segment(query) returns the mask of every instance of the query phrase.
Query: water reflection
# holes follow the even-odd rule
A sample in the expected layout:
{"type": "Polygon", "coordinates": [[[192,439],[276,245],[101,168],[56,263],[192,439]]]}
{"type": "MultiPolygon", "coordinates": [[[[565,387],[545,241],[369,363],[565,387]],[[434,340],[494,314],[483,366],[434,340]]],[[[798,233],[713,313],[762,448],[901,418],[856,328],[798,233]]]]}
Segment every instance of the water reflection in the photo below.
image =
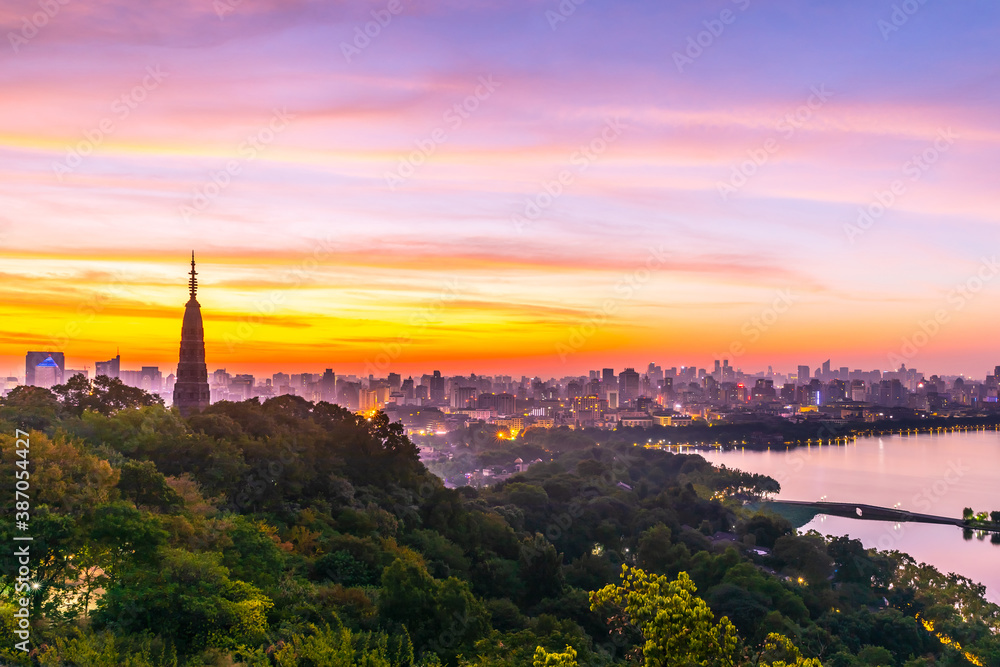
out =
{"type": "MultiPolygon", "coordinates": [[[[845,446],[829,445],[777,451],[701,452],[711,462],[775,477],[782,484],[780,499],[863,503],[949,517],[961,517],[965,506],[980,511],[1000,510],[1000,490],[995,481],[1000,465],[1000,432],[980,432],[880,437],[860,440],[845,446]]],[[[903,551],[946,572],[955,572],[987,586],[989,599],[1000,602],[1000,568],[996,568],[1000,536],[948,526],[866,521],[819,515],[802,529],[813,529],[828,535],[849,535],[869,546],[903,551]]]]}

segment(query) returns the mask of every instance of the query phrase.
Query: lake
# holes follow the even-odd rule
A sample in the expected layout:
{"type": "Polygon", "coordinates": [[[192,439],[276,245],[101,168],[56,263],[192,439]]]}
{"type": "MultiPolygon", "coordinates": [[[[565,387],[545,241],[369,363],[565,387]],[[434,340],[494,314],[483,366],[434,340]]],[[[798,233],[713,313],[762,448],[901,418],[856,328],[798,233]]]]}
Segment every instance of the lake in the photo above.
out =
{"type": "MultiPolygon", "coordinates": [[[[846,445],[826,445],[760,452],[739,450],[698,452],[714,464],[769,475],[781,483],[778,499],[808,501],[855,502],[949,517],[961,517],[965,506],[978,511],[1000,510],[1000,434],[996,430],[923,435],[868,437],[846,445]]],[[[990,538],[965,540],[962,529],[950,526],[868,521],[820,515],[800,530],[814,529],[825,535],[847,535],[860,540],[865,546],[900,550],[947,573],[954,572],[986,585],[988,599],[1000,604],[1000,545],[991,544],[990,538]]]]}

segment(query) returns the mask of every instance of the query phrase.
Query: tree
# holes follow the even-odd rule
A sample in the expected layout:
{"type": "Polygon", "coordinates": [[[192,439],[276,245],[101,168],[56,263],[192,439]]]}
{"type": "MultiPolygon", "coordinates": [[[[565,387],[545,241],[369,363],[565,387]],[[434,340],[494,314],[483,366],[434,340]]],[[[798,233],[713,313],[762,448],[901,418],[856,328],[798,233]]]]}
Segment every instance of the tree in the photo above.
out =
{"type": "Polygon", "coordinates": [[[432,578],[422,564],[409,560],[397,559],[382,574],[382,592],[379,599],[379,610],[382,617],[402,624],[409,634],[418,653],[429,652],[452,659],[484,635],[488,627],[488,618],[484,607],[472,594],[465,582],[453,577],[440,581],[432,578]]]}
{"type": "Polygon", "coordinates": [[[686,568],[690,558],[690,552],[684,544],[673,544],[671,531],[665,524],[659,523],[644,532],[640,537],[637,556],[639,565],[648,572],[676,576],[682,569],[686,568]]]}
{"type": "Polygon", "coordinates": [[[786,519],[777,515],[758,513],[749,520],[740,530],[741,534],[753,535],[757,546],[773,548],[778,538],[793,532],[790,522],[786,519]]]}
{"type": "Polygon", "coordinates": [[[59,418],[60,404],[55,395],[48,389],[42,387],[28,386],[19,386],[12,389],[0,402],[0,418],[27,430],[36,430],[41,431],[49,428],[59,418]]]}
{"type": "Polygon", "coordinates": [[[642,570],[623,566],[622,585],[610,585],[591,594],[591,609],[611,615],[612,633],[619,634],[625,631],[625,626],[632,626],[638,629],[644,641],[641,650],[645,667],[680,667],[691,664],[700,665],[737,665],[740,657],[739,638],[733,625],[724,617],[716,624],[712,612],[706,603],[695,595],[696,587],[685,571],[674,581],[659,575],[650,575],[642,570]]]}
{"type": "Polygon", "coordinates": [[[259,650],[252,656],[261,662],[244,662],[240,664],[271,665],[268,654],[273,652],[274,660],[282,667],[305,667],[315,665],[363,665],[367,667],[391,667],[395,665],[414,665],[413,649],[406,636],[391,638],[380,634],[356,633],[345,627],[331,628],[320,628],[310,624],[308,634],[294,634],[289,642],[282,642],[266,651],[259,650]]]}
{"type": "Polygon", "coordinates": [[[975,515],[974,511],[971,507],[966,507],[963,511],[963,520],[969,521],[973,519],[975,515]]]}
{"type": "Polygon", "coordinates": [[[163,399],[139,388],[126,385],[118,378],[110,378],[104,375],[98,375],[92,383],[82,374],[73,375],[64,385],[57,385],[52,388],[53,393],[60,398],[65,409],[72,414],[80,415],[88,409],[105,415],[109,415],[124,409],[155,405],[163,405],[163,399]]]}
{"type": "Polygon", "coordinates": [[[822,537],[813,533],[809,535],[795,535],[783,536],[776,541],[773,552],[774,556],[782,561],[795,572],[803,575],[810,585],[824,584],[833,571],[833,559],[827,554],[827,546],[822,537]]]}
{"type": "Polygon", "coordinates": [[[126,461],[122,466],[118,483],[118,488],[124,497],[134,502],[137,506],[165,513],[175,511],[183,506],[183,499],[167,483],[163,474],[158,471],[154,463],[147,461],[142,462],[126,461]]]}
{"type": "Polygon", "coordinates": [[[824,667],[818,659],[811,659],[803,658],[798,648],[787,637],[773,632],[767,638],[758,657],[752,664],[762,667],[824,667]],[[768,663],[763,659],[772,660],[768,663]]]}
{"type": "Polygon", "coordinates": [[[191,553],[175,549],[164,549],[159,563],[134,565],[111,585],[99,603],[94,617],[98,627],[105,627],[124,633],[155,633],[173,641],[181,652],[190,654],[208,646],[229,647],[258,644],[263,641],[267,627],[266,613],[272,605],[272,601],[251,584],[230,579],[228,570],[219,563],[219,553],[191,553]]]}
{"type": "Polygon", "coordinates": [[[991,521],[996,524],[1000,524],[1000,511],[992,511],[990,514],[991,521]]]}
{"type": "Polygon", "coordinates": [[[533,660],[533,667],[577,667],[577,652],[572,647],[567,645],[565,652],[560,653],[554,652],[550,653],[540,646],[536,649],[533,660]]]}
{"type": "Polygon", "coordinates": [[[623,636],[631,627],[641,632],[641,651],[644,667],[751,667],[823,667],[819,660],[803,658],[798,648],[783,635],[772,633],[754,655],[748,654],[732,623],[725,616],[715,622],[713,613],[705,601],[695,595],[697,588],[686,572],[682,572],[675,581],[659,575],[650,575],[642,570],[623,566],[622,585],[610,585],[591,594],[591,610],[608,613],[613,635],[623,636]]]}

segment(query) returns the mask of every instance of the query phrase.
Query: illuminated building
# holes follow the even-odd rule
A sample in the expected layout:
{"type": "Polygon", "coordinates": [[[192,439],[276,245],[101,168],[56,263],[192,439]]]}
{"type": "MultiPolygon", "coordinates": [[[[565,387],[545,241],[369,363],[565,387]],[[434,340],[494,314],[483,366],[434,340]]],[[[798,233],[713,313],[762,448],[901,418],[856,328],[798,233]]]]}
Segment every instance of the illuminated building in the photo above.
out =
{"type": "MultiPolygon", "coordinates": [[[[65,360],[63,352],[51,351],[30,351],[26,353],[25,364],[25,385],[30,386],[40,386],[36,380],[36,368],[50,357],[57,368],[55,381],[43,386],[49,387],[63,382],[63,372],[65,368],[65,360]]],[[[51,371],[43,371],[46,380],[50,379],[51,371]]],[[[49,365],[43,368],[51,368],[49,365]]]]}
{"type": "Polygon", "coordinates": [[[40,387],[49,388],[61,383],[62,370],[50,354],[42,361],[35,366],[32,381],[32,385],[40,387]]]}

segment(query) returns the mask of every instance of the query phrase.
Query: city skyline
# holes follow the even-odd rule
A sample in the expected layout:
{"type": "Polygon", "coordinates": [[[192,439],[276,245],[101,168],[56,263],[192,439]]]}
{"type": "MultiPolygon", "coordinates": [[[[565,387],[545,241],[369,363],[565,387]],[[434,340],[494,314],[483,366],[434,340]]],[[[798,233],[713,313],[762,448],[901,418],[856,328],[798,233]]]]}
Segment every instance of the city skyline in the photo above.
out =
{"type": "Polygon", "coordinates": [[[795,366],[811,356],[847,359],[852,367],[881,368],[934,319],[944,320],[911,360],[918,367],[974,375],[993,365],[998,266],[992,249],[1000,242],[992,180],[1000,135],[990,79],[998,43],[992,36],[1000,8],[981,1],[963,9],[931,3],[897,17],[893,4],[850,2],[809,11],[746,0],[697,7],[602,3],[510,3],[464,7],[450,3],[337,6],[314,2],[167,3],[139,19],[114,0],[97,7],[68,3],[40,28],[20,9],[3,3],[0,20],[14,37],[0,89],[20,102],[0,110],[0,202],[4,275],[0,363],[16,369],[23,350],[60,346],[73,363],[108,358],[118,344],[138,364],[164,365],[174,356],[174,320],[183,303],[177,259],[196,247],[203,273],[209,364],[243,370],[310,363],[359,370],[400,335],[412,340],[395,360],[400,368],[551,373],[672,356],[712,360],[741,344],[741,367],[795,366]],[[243,337],[239,328],[262,309],[271,314],[243,337]],[[604,322],[577,347],[573,336],[595,320],[604,322]]]}

